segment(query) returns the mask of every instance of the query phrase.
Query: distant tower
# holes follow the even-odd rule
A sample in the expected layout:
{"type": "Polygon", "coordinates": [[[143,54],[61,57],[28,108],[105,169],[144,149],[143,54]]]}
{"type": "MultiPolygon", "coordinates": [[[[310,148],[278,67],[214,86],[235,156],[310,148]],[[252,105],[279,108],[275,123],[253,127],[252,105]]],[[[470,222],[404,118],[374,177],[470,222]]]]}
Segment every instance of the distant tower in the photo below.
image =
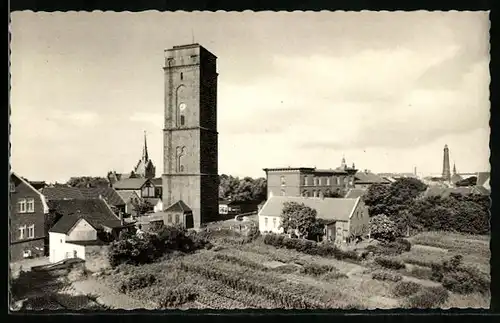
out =
{"type": "Polygon", "coordinates": [[[453,169],[453,175],[456,175],[457,173],[456,166],[454,162],[453,169]]]}
{"type": "Polygon", "coordinates": [[[450,167],[449,154],[449,150],[447,145],[444,146],[443,166],[442,179],[446,181],[450,181],[451,179],[450,167]]]}
{"type": "Polygon", "coordinates": [[[192,210],[194,228],[199,228],[201,224],[215,220],[218,216],[218,143],[217,120],[217,77],[216,56],[198,44],[176,46],[165,51],[165,64],[164,68],[165,82],[165,110],[164,147],[163,204],[166,209],[181,200],[192,210]]]}
{"type": "Polygon", "coordinates": [[[343,169],[347,168],[346,159],[345,161],[345,156],[343,156],[341,162],[341,168],[343,169]]]}
{"type": "Polygon", "coordinates": [[[156,169],[152,162],[149,158],[147,146],[147,143],[146,132],[144,132],[144,143],[142,157],[134,169],[133,172],[141,177],[148,178],[154,178],[156,169]]]}

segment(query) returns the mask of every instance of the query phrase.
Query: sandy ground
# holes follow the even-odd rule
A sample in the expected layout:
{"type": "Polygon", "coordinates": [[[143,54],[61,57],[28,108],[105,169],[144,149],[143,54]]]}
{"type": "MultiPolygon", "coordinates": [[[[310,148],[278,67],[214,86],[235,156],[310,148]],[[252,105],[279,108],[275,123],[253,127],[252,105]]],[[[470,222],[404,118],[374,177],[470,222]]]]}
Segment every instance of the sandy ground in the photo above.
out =
{"type": "Polygon", "coordinates": [[[90,294],[98,296],[96,301],[100,304],[108,306],[113,309],[124,309],[128,310],[137,309],[142,309],[142,308],[151,310],[156,308],[155,304],[152,304],[146,301],[140,301],[132,298],[124,294],[113,291],[110,287],[106,286],[104,283],[93,278],[90,278],[85,280],[73,282],[72,287],[78,292],[84,294],[90,294]]]}
{"type": "Polygon", "coordinates": [[[49,257],[41,257],[39,258],[27,259],[15,262],[11,262],[10,265],[13,277],[15,278],[18,277],[21,267],[23,271],[29,271],[32,267],[36,266],[49,264],[49,257]]]}

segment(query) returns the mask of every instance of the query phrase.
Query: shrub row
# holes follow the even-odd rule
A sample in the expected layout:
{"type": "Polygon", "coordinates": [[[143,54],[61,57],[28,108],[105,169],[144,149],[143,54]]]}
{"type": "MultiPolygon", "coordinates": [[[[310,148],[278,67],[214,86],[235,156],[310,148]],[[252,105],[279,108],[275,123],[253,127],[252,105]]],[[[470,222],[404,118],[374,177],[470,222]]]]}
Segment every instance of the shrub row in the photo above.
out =
{"type": "Polygon", "coordinates": [[[115,267],[120,264],[125,263],[137,265],[153,262],[167,253],[175,251],[187,252],[191,252],[200,248],[205,248],[210,249],[212,244],[194,233],[187,233],[185,229],[178,227],[170,226],[166,226],[153,233],[147,233],[141,238],[135,235],[122,234],[117,241],[112,242],[109,249],[108,258],[111,266],[115,267]]]}
{"type": "Polygon", "coordinates": [[[406,268],[405,267],[405,263],[399,260],[386,257],[378,257],[376,258],[375,259],[375,263],[383,267],[388,269],[392,269],[397,270],[406,268]]]}
{"type": "Polygon", "coordinates": [[[241,258],[224,254],[216,254],[214,258],[220,260],[235,264],[241,265],[241,266],[250,268],[263,271],[266,271],[268,268],[261,264],[256,262],[241,258]]]}
{"type": "Polygon", "coordinates": [[[408,281],[399,281],[394,287],[392,291],[393,295],[397,297],[407,297],[413,295],[422,290],[422,285],[419,284],[414,282],[408,281]]]}
{"type": "Polygon", "coordinates": [[[182,262],[180,266],[182,270],[200,275],[208,279],[215,280],[231,288],[244,291],[252,294],[261,295],[273,301],[281,307],[298,309],[321,308],[321,304],[304,298],[300,296],[296,296],[268,285],[261,284],[260,282],[243,278],[239,275],[237,276],[215,270],[205,267],[194,265],[188,265],[182,262]]]}
{"type": "Polygon", "coordinates": [[[378,280],[389,281],[398,282],[402,280],[402,275],[395,273],[380,271],[376,272],[375,271],[372,275],[372,279],[378,280]]]}
{"type": "Polygon", "coordinates": [[[304,274],[315,276],[319,276],[332,272],[337,272],[338,270],[336,267],[328,265],[321,265],[314,263],[310,263],[312,264],[306,264],[302,267],[301,272],[304,274]]]}
{"type": "Polygon", "coordinates": [[[178,289],[168,290],[163,293],[158,302],[158,308],[168,308],[177,307],[188,302],[195,301],[200,294],[194,290],[180,288],[178,289]]]}
{"type": "Polygon", "coordinates": [[[448,299],[449,295],[448,291],[444,288],[440,286],[436,287],[428,287],[424,289],[409,297],[407,302],[407,306],[413,308],[434,308],[442,306],[448,299]]]}
{"type": "Polygon", "coordinates": [[[125,281],[121,283],[119,287],[119,291],[122,293],[126,293],[135,290],[147,287],[153,285],[156,281],[156,277],[151,274],[136,274],[129,278],[125,281]]]}
{"type": "Polygon", "coordinates": [[[371,252],[378,255],[398,255],[404,252],[407,252],[411,250],[411,243],[406,239],[398,238],[394,241],[390,242],[384,242],[377,245],[370,245],[366,247],[366,251],[371,252]]]}
{"type": "Polygon", "coordinates": [[[483,273],[475,267],[466,266],[462,264],[462,256],[458,255],[444,261],[441,265],[432,265],[432,275],[431,279],[442,283],[443,287],[453,292],[461,294],[467,294],[476,292],[483,293],[487,293],[490,289],[490,280],[487,275],[483,273]]]}
{"type": "Polygon", "coordinates": [[[327,256],[332,256],[339,260],[346,260],[346,259],[358,261],[360,260],[360,256],[354,251],[343,251],[336,247],[330,244],[324,243],[317,243],[310,240],[290,238],[282,235],[270,234],[265,236],[264,241],[265,244],[273,246],[277,248],[284,248],[297,250],[297,251],[312,255],[327,256]]]}

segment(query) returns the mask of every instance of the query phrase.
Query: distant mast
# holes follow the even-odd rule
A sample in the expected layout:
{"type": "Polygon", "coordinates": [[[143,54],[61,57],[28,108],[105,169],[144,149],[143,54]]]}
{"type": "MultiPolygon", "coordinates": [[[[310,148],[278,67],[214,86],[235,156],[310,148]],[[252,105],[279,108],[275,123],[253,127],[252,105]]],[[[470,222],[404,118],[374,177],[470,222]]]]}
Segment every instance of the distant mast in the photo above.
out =
{"type": "Polygon", "coordinates": [[[449,182],[451,179],[450,163],[449,156],[449,150],[447,145],[444,146],[443,166],[442,179],[449,182]]]}

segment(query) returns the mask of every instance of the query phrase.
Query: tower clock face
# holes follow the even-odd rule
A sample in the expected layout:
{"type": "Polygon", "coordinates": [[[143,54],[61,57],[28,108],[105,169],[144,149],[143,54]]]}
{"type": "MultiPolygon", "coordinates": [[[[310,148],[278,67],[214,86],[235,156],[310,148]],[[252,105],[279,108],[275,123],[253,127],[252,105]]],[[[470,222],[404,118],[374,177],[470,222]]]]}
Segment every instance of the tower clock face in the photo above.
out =
{"type": "Polygon", "coordinates": [[[186,104],[185,103],[181,103],[179,106],[180,111],[184,111],[186,108],[186,104]]]}

